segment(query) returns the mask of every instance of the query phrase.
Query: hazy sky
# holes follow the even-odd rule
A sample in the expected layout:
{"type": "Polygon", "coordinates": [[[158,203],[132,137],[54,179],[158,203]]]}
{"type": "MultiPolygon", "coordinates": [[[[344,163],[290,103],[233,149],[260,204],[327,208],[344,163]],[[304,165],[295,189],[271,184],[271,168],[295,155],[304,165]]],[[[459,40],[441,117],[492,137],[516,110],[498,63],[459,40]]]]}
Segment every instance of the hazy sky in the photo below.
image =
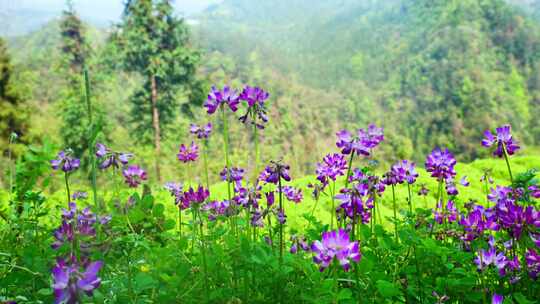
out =
{"type": "MultiPolygon", "coordinates": [[[[104,22],[108,20],[112,21],[117,19],[121,13],[123,5],[123,0],[73,0],[76,8],[83,18],[88,18],[104,22]]],[[[65,0],[0,0],[0,13],[4,12],[9,12],[10,10],[27,9],[53,13],[61,11],[65,5],[65,0]]],[[[174,3],[177,12],[184,15],[190,15],[201,11],[209,5],[218,2],[222,0],[175,0],[174,3]]]]}

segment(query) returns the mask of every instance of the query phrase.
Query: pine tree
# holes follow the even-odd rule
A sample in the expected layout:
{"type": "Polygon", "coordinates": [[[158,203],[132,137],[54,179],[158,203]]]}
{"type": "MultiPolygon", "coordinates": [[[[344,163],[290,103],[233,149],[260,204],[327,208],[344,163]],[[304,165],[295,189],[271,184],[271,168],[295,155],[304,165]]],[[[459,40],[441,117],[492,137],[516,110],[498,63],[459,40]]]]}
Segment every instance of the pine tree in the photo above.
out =
{"type": "Polygon", "coordinates": [[[82,22],[76,13],[71,1],[67,1],[67,9],[63,13],[60,25],[61,33],[61,52],[63,56],[63,72],[67,81],[62,96],[61,116],[63,121],[61,132],[65,147],[71,148],[78,157],[81,157],[84,151],[88,150],[87,134],[88,122],[86,118],[86,105],[82,97],[81,90],[81,74],[86,62],[89,52],[88,46],[84,36],[84,28],[82,22]]]}
{"type": "Polygon", "coordinates": [[[132,116],[135,129],[139,141],[148,141],[151,137],[155,150],[155,165],[156,177],[160,180],[160,165],[161,141],[165,134],[166,128],[176,117],[179,111],[176,95],[179,89],[190,91],[197,83],[194,78],[199,57],[198,53],[190,45],[190,35],[184,20],[174,16],[171,1],[165,0],[131,0],[126,2],[122,21],[113,37],[121,50],[124,67],[126,71],[138,73],[143,77],[144,82],[140,89],[132,96],[132,116]]]}
{"type": "MultiPolygon", "coordinates": [[[[23,99],[19,91],[12,78],[13,70],[5,42],[0,37],[0,150],[2,154],[7,154],[9,149],[13,150],[13,144],[10,149],[10,138],[12,142],[16,135],[18,144],[27,142],[27,135],[29,112],[29,108],[23,99]]],[[[17,149],[11,152],[17,152],[17,149]]]]}

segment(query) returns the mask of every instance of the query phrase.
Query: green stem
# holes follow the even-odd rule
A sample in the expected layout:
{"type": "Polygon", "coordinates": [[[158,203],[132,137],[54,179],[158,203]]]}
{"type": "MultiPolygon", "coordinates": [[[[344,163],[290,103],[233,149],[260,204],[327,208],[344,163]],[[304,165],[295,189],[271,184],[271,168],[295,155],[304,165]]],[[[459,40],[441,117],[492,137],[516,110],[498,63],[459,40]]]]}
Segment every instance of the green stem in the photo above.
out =
{"type": "Polygon", "coordinates": [[[398,236],[398,232],[397,213],[396,201],[395,192],[395,185],[392,184],[392,189],[393,207],[394,223],[395,233],[395,237],[398,242],[399,240],[398,236]]]}
{"type": "Polygon", "coordinates": [[[408,190],[408,201],[409,211],[411,214],[412,215],[413,208],[412,207],[412,197],[411,186],[408,182],[407,184],[408,190]]]}
{"type": "Polygon", "coordinates": [[[177,223],[178,233],[181,239],[182,235],[182,211],[180,206],[178,206],[177,223]]]}
{"type": "Polygon", "coordinates": [[[352,171],[352,165],[355,153],[354,149],[351,153],[351,157],[350,157],[348,165],[348,169],[345,181],[345,188],[347,188],[349,184],[349,179],[351,175],[352,171]]]}
{"type": "Polygon", "coordinates": [[[510,179],[510,180],[513,185],[513,177],[510,164],[508,155],[506,147],[506,146],[503,142],[502,147],[503,145],[503,153],[506,163],[510,179]]]}
{"type": "MultiPolygon", "coordinates": [[[[103,206],[98,206],[97,185],[97,170],[96,166],[95,145],[95,140],[88,138],[89,145],[91,168],[91,180],[93,195],[94,202],[94,206],[97,208],[103,209],[103,206]]],[[[90,87],[88,72],[89,71],[85,68],[83,72],[84,83],[85,93],[85,99],[87,107],[87,111],[89,122],[90,128],[94,128],[93,123],[93,119],[91,102],[90,87]]],[[[90,129],[91,131],[90,135],[93,135],[93,129],[90,129]]]]}
{"type": "MultiPolygon", "coordinates": [[[[441,178],[439,178],[438,188],[437,199],[435,203],[435,209],[436,211],[439,201],[441,200],[442,188],[443,179],[441,178]]],[[[432,236],[434,229],[435,226],[435,222],[434,222],[431,227],[430,232],[430,237],[432,236]]],[[[445,205],[441,203],[442,207],[443,206],[445,205]]]]}
{"type": "Polygon", "coordinates": [[[334,218],[335,216],[336,218],[336,223],[337,221],[337,215],[335,205],[335,181],[333,181],[333,183],[331,187],[330,186],[331,202],[332,206],[331,215],[331,225],[330,230],[333,230],[334,218]]]}
{"type": "MultiPolygon", "coordinates": [[[[283,233],[283,224],[280,220],[279,223],[279,228],[280,248],[280,265],[282,265],[283,261],[283,250],[284,246],[283,233]]],[[[279,173],[278,180],[279,201],[279,207],[280,213],[281,211],[283,215],[285,214],[283,209],[282,196],[281,172],[281,170],[282,169],[278,168],[278,175],[279,173]]]]}
{"type": "Polygon", "coordinates": [[[205,173],[206,188],[209,189],[209,182],[208,163],[208,155],[207,157],[208,149],[208,139],[204,140],[203,154],[203,158],[205,173]]]}
{"type": "MultiPolygon", "coordinates": [[[[224,144],[225,162],[227,173],[228,176],[229,175],[228,170],[230,170],[229,153],[229,149],[228,128],[228,124],[224,106],[222,104],[221,108],[223,125],[223,138],[224,144]]],[[[227,190],[228,197],[229,203],[231,200],[231,184],[230,179],[227,175],[227,190]]]]}
{"type": "Polygon", "coordinates": [[[256,124],[253,125],[254,139],[254,155],[255,153],[254,160],[254,184],[257,180],[259,171],[258,172],[259,156],[259,138],[258,129],[256,125],[256,124]]]}
{"type": "Polygon", "coordinates": [[[68,206],[71,200],[70,190],[69,185],[68,178],[68,174],[69,173],[65,172],[65,185],[67,193],[67,200],[68,206]]]}

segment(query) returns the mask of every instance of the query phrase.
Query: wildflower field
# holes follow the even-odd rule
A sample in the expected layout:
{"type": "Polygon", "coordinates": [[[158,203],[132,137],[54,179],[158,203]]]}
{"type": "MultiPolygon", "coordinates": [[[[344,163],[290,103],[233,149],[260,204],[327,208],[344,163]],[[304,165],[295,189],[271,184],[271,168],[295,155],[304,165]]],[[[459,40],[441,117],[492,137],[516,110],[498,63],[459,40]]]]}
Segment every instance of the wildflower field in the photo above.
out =
{"type": "Polygon", "coordinates": [[[64,1],[0,1],[0,304],[45,303],[185,303],[248,304],[283,303],[540,304],[540,6],[539,0],[195,0],[64,1]]]}
{"type": "Polygon", "coordinates": [[[175,158],[179,161],[179,179],[162,184],[147,184],[149,172],[139,166],[137,156],[96,141],[90,155],[90,178],[79,175],[81,161],[68,149],[60,150],[53,159],[43,159],[39,151],[29,152],[28,161],[12,167],[12,187],[1,195],[8,198],[2,207],[2,290],[9,302],[104,303],[269,303],[480,303],[535,303],[540,293],[537,277],[540,271],[540,214],[536,206],[540,193],[535,167],[540,165],[540,157],[519,156],[521,150],[508,125],[485,132],[481,146],[492,151],[493,160],[479,160],[467,165],[458,164],[452,153],[444,147],[435,147],[422,165],[402,159],[383,171],[375,171],[377,148],[385,143],[384,129],[371,124],[364,129],[337,131],[334,152],[322,157],[313,176],[291,177],[290,166],[280,160],[260,161],[257,139],[269,122],[266,113],[269,94],[260,88],[247,86],[240,91],[226,86],[221,89],[213,87],[204,103],[210,123],[190,126],[192,141],[181,145],[175,158]],[[254,140],[253,173],[230,162],[229,123],[245,123],[254,140]],[[213,173],[207,169],[206,147],[218,136],[223,137],[223,171],[213,173]],[[34,189],[39,170],[47,171],[50,179],[61,181],[63,190],[34,189]],[[222,182],[210,186],[209,175],[218,175],[222,182]],[[203,170],[192,170],[192,165],[201,161],[203,170]],[[212,127],[221,123],[221,131],[212,127]]]}

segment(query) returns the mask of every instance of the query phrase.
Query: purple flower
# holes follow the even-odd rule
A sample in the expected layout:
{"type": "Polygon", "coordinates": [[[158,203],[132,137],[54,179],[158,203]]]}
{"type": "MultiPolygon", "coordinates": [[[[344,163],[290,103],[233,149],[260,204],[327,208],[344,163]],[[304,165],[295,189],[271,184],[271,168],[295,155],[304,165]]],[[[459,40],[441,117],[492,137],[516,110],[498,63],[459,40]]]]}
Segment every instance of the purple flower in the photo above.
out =
{"type": "Polygon", "coordinates": [[[533,249],[529,248],[525,254],[525,258],[528,270],[530,277],[534,279],[535,281],[538,277],[539,272],[540,274],[540,255],[533,249]]]}
{"type": "Polygon", "coordinates": [[[241,168],[232,167],[229,171],[226,166],[220,173],[221,180],[223,181],[227,181],[235,184],[235,190],[236,192],[241,185],[241,181],[244,179],[245,170],[241,168]]]}
{"type": "Polygon", "coordinates": [[[76,262],[72,261],[68,263],[62,259],[58,259],[54,268],[52,269],[53,283],[52,287],[54,291],[55,299],[55,303],[79,303],[83,295],[92,296],[94,290],[99,287],[101,280],[97,275],[103,264],[101,261],[98,261],[90,263],[86,266],[80,267],[76,262]]]}
{"type": "Polygon", "coordinates": [[[369,210],[374,207],[373,202],[373,197],[368,197],[369,191],[369,184],[360,183],[355,185],[350,189],[342,189],[340,194],[336,195],[335,199],[337,199],[341,202],[337,209],[337,211],[343,210],[344,215],[349,218],[354,220],[358,218],[365,224],[369,222],[371,218],[371,214],[369,210]]]}
{"type": "Polygon", "coordinates": [[[282,225],[286,223],[286,219],[287,217],[283,210],[278,210],[277,217],[278,222],[282,225]]]}
{"type": "Polygon", "coordinates": [[[492,304],[503,304],[504,298],[503,296],[498,294],[494,293],[492,297],[492,304]]]}
{"type": "Polygon", "coordinates": [[[99,159],[103,159],[99,166],[100,169],[106,169],[112,166],[116,168],[127,165],[129,161],[134,155],[131,153],[118,152],[114,152],[109,149],[103,144],[97,142],[96,147],[96,155],[99,159]]]}
{"type": "Polygon", "coordinates": [[[496,145],[496,149],[493,153],[494,156],[503,157],[504,155],[503,147],[509,155],[513,155],[521,147],[513,139],[511,132],[511,125],[505,125],[496,129],[496,136],[493,135],[490,130],[486,130],[484,133],[485,138],[482,141],[482,145],[489,148],[496,145]]]}
{"type": "Polygon", "coordinates": [[[377,128],[374,124],[370,124],[367,129],[368,130],[360,129],[357,131],[357,135],[355,138],[348,130],[342,130],[337,133],[336,134],[338,138],[336,144],[338,148],[342,149],[341,153],[346,155],[352,152],[361,155],[369,156],[372,149],[376,147],[378,144],[384,140],[383,129],[381,128],[377,128]]]}
{"type": "Polygon", "coordinates": [[[177,155],[178,160],[184,163],[193,162],[197,160],[198,156],[198,147],[193,140],[191,144],[189,147],[183,144],[182,143],[179,149],[179,153],[177,155]]]}
{"type": "Polygon", "coordinates": [[[87,198],[88,196],[87,192],[81,191],[77,191],[72,194],[72,199],[75,200],[83,200],[87,198]]]}
{"type": "Polygon", "coordinates": [[[285,196],[288,200],[296,203],[300,203],[302,201],[303,197],[302,190],[298,188],[299,189],[289,186],[284,186],[282,190],[285,196]]]}
{"type": "Polygon", "coordinates": [[[248,107],[252,107],[256,105],[263,106],[264,106],[264,102],[268,99],[269,95],[270,94],[266,92],[262,89],[258,87],[254,87],[246,86],[240,95],[240,99],[246,101],[248,105],[248,107]]]}
{"type": "Polygon", "coordinates": [[[60,151],[57,155],[57,159],[51,160],[50,162],[52,169],[57,170],[61,167],[61,170],[67,173],[74,171],[79,168],[80,164],[80,160],[76,158],[71,157],[70,152],[60,151]]]}
{"type": "Polygon", "coordinates": [[[67,209],[62,209],[62,224],[55,230],[53,234],[55,241],[51,246],[53,249],[57,249],[67,242],[70,242],[77,238],[82,248],[89,247],[84,237],[95,236],[96,232],[95,226],[97,218],[95,214],[91,212],[89,208],[81,210],[78,209],[76,203],[70,202],[67,209]]]}
{"type": "Polygon", "coordinates": [[[246,208],[252,208],[257,209],[259,206],[258,201],[262,198],[261,191],[261,187],[257,184],[250,187],[249,186],[245,187],[239,187],[235,190],[237,194],[233,199],[237,204],[246,208]]]}
{"type": "Polygon", "coordinates": [[[453,179],[447,179],[445,184],[445,188],[448,195],[453,196],[458,195],[459,192],[458,192],[457,188],[453,179]]]}
{"type": "Polygon", "coordinates": [[[228,215],[229,211],[230,204],[228,200],[224,200],[226,201],[214,201],[210,202],[202,207],[201,209],[209,212],[208,218],[210,221],[214,221],[219,216],[224,216],[228,215]]]}
{"type": "Polygon", "coordinates": [[[359,251],[359,246],[358,242],[350,242],[349,236],[345,230],[339,229],[339,231],[322,232],[322,242],[318,240],[312,243],[311,248],[314,254],[313,260],[315,263],[320,265],[320,272],[324,271],[330,265],[335,257],[345,271],[350,270],[350,261],[358,262],[360,261],[361,255],[359,251]]]}
{"type": "Polygon", "coordinates": [[[224,86],[221,91],[217,89],[214,85],[208,95],[207,99],[204,103],[204,105],[207,109],[207,113],[211,114],[215,113],[219,106],[227,104],[233,112],[237,112],[239,101],[239,97],[237,91],[232,89],[228,86],[224,86]]]}
{"type": "Polygon", "coordinates": [[[267,183],[278,184],[280,178],[286,181],[290,181],[291,179],[289,173],[290,166],[282,164],[278,162],[272,162],[272,165],[266,167],[259,177],[259,180],[267,183]]]}
{"type": "Polygon", "coordinates": [[[211,123],[207,123],[209,124],[199,126],[195,124],[191,124],[190,127],[190,133],[195,135],[200,139],[207,139],[210,135],[212,131],[212,125],[211,123]]]}
{"type": "Polygon", "coordinates": [[[533,186],[529,186],[528,189],[530,191],[530,195],[535,198],[540,198],[540,187],[539,187],[536,185],[531,185],[533,186]]]}
{"type": "Polygon", "coordinates": [[[437,205],[437,209],[433,211],[435,220],[437,223],[441,224],[446,220],[450,223],[454,222],[457,220],[458,216],[458,212],[453,201],[449,200],[446,205],[444,209],[440,200],[437,205]]]}
{"type": "Polygon", "coordinates": [[[418,176],[418,174],[416,171],[415,167],[415,163],[407,160],[403,160],[393,165],[391,170],[396,172],[400,177],[403,180],[410,184],[413,184],[416,180],[418,176]]]}
{"type": "Polygon", "coordinates": [[[482,235],[484,231],[488,230],[497,231],[500,229],[495,213],[490,209],[486,210],[483,206],[479,205],[474,205],[472,211],[467,215],[463,215],[459,221],[459,225],[463,227],[465,231],[465,235],[462,239],[467,242],[470,242],[482,235]]]}
{"type": "Polygon", "coordinates": [[[448,149],[442,150],[439,148],[435,148],[432,152],[426,159],[425,167],[428,172],[431,172],[431,176],[436,178],[439,180],[444,180],[452,178],[456,175],[454,168],[456,161],[452,153],[448,149]]]}
{"type": "Polygon", "coordinates": [[[266,114],[265,106],[265,102],[270,95],[259,87],[254,87],[246,86],[240,96],[240,99],[246,101],[248,105],[247,112],[238,119],[243,123],[246,123],[249,117],[252,119],[251,123],[255,125],[260,129],[264,129],[264,124],[268,121],[268,117],[266,114]]]}
{"type": "Polygon", "coordinates": [[[265,193],[265,195],[267,203],[268,208],[272,206],[274,203],[275,199],[274,192],[272,191],[270,192],[265,193]]]}
{"type": "Polygon", "coordinates": [[[209,190],[204,188],[203,186],[199,185],[196,191],[191,187],[186,191],[184,192],[182,197],[181,200],[181,204],[178,206],[182,209],[186,209],[193,206],[198,206],[205,202],[205,201],[209,196],[210,195],[209,190]]]}
{"type": "Polygon", "coordinates": [[[470,184],[470,183],[467,178],[467,176],[463,176],[460,180],[460,184],[464,187],[468,187],[470,184]]]}
{"type": "Polygon", "coordinates": [[[324,185],[328,184],[328,179],[335,181],[338,176],[343,176],[347,167],[347,162],[342,154],[330,154],[323,157],[323,162],[318,164],[316,169],[317,179],[324,185]]]}
{"type": "Polygon", "coordinates": [[[136,188],[141,182],[147,179],[147,176],[145,171],[138,166],[136,165],[131,165],[122,171],[125,181],[128,186],[132,188],[136,188]]]}
{"type": "Polygon", "coordinates": [[[306,251],[306,252],[310,250],[310,247],[306,241],[305,237],[302,236],[292,235],[290,239],[292,244],[290,249],[290,253],[292,254],[296,254],[298,251],[298,247],[304,251],[306,251]]]}
{"type": "Polygon", "coordinates": [[[421,196],[427,196],[428,192],[429,194],[429,189],[427,188],[425,184],[422,184],[418,192],[418,195],[421,196]]]}

